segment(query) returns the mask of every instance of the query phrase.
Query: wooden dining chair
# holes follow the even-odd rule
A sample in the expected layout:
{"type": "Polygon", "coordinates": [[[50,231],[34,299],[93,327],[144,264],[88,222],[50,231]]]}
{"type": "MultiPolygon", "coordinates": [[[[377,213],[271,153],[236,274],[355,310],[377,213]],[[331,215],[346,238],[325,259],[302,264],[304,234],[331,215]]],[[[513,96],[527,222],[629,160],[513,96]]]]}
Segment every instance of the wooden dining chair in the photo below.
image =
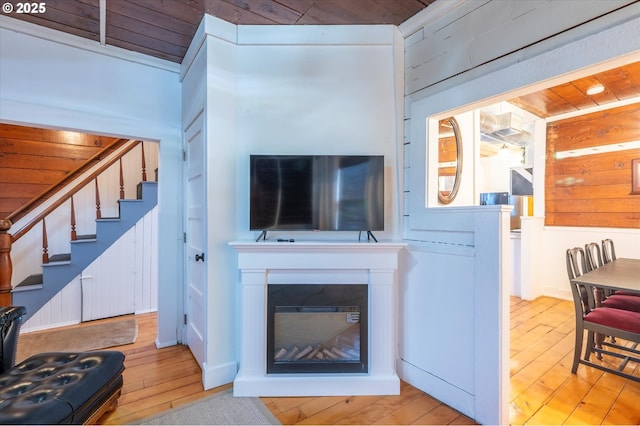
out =
{"type": "Polygon", "coordinates": [[[566,266],[571,288],[576,320],[575,331],[574,359],[571,372],[576,374],[579,363],[636,381],[640,382],[640,377],[624,372],[624,368],[629,360],[640,363],[640,350],[613,343],[603,343],[608,348],[615,349],[615,351],[596,346],[595,334],[607,335],[637,343],[640,343],[640,313],[632,311],[602,306],[596,308],[592,286],[574,283],[572,280],[580,276],[586,268],[585,250],[581,246],[566,250],[566,266]],[[590,353],[595,353],[598,359],[602,359],[602,354],[610,355],[623,360],[619,368],[611,368],[604,364],[598,364],[590,361],[590,353]],[[587,336],[583,359],[580,355],[583,347],[585,330],[587,336]]]}
{"type": "MultiPolygon", "coordinates": [[[[570,281],[594,269],[598,266],[595,259],[599,255],[599,251],[594,250],[593,243],[585,244],[585,250],[577,247],[567,252],[567,266],[568,276],[570,281]]],[[[600,288],[592,288],[593,293],[588,296],[584,294],[581,295],[585,301],[591,300],[591,308],[600,307],[605,300],[604,291],[600,288]]],[[[596,348],[601,349],[606,336],[596,332],[593,336],[594,343],[596,348]]],[[[595,357],[602,359],[601,353],[597,352],[595,357]]],[[[615,337],[612,337],[612,343],[615,343],[615,337]]],[[[581,292],[587,291],[584,287],[581,292]]]]}

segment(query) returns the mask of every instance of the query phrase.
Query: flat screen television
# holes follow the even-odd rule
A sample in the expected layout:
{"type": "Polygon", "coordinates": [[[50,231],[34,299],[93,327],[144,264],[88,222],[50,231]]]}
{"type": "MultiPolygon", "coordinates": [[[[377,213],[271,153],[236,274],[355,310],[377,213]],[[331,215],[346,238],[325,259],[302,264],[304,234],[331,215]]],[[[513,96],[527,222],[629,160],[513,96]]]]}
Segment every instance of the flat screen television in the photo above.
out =
{"type": "Polygon", "coordinates": [[[380,231],[384,229],[384,157],[380,155],[250,155],[250,230],[268,231],[282,230],[380,231]]]}

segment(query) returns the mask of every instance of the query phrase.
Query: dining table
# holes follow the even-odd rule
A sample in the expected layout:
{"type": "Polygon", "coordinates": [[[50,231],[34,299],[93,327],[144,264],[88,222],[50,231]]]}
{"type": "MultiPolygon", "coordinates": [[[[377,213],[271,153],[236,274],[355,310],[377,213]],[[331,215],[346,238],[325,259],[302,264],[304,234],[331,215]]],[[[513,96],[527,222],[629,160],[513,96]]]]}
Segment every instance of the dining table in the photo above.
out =
{"type": "Polygon", "coordinates": [[[622,290],[640,293],[640,259],[630,258],[618,258],[591,271],[573,279],[573,283],[615,291],[622,290]]]}

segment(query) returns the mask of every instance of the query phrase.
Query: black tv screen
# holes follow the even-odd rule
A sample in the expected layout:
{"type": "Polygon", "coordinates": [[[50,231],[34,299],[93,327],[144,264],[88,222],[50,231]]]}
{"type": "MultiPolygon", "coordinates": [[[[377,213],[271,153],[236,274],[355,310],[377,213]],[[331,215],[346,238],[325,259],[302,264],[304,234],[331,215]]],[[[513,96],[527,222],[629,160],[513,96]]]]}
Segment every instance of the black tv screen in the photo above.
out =
{"type": "Polygon", "coordinates": [[[322,230],[345,231],[380,231],[384,229],[384,156],[332,155],[250,155],[250,229],[263,231],[268,230],[322,230]]]}

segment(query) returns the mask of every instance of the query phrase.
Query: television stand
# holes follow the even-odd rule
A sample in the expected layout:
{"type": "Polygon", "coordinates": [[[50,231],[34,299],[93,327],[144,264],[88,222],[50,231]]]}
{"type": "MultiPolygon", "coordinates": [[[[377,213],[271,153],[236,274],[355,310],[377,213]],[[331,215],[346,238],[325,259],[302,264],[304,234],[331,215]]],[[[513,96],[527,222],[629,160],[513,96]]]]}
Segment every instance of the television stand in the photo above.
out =
{"type": "Polygon", "coordinates": [[[260,239],[266,240],[267,231],[265,230],[263,230],[259,235],[257,239],[256,238],[256,242],[259,242],[260,239]]]}
{"type": "MultiPolygon", "coordinates": [[[[369,242],[372,238],[377,244],[378,241],[372,232],[373,231],[368,230],[366,231],[367,235],[367,239],[369,242]]],[[[363,231],[360,231],[358,241],[362,240],[361,239],[361,235],[363,231]]]]}

